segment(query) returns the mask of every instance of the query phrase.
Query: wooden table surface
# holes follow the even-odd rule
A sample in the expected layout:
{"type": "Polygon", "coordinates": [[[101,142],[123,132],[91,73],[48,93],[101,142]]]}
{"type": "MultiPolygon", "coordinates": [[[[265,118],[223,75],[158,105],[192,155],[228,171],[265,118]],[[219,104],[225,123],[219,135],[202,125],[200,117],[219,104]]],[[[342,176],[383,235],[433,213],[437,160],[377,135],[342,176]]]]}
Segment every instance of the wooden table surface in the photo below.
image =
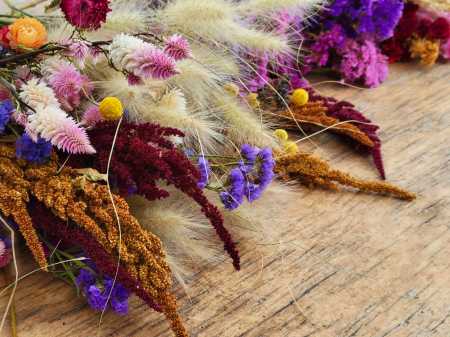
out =
{"type": "MultiPolygon", "coordinates": [[[[418,194],[417,201],[409,202],[389,197],[356,192],[345,188],[338,192],[319,188],[312,190],[297,186],[295,197],[273,206],[273,212],[288,212],[292,221],[274,224],[282,240],[291,242],[273,246],[258,245],[258,239],[237,238],[242,256],[242,270],[236,273],[228,260],[221,264],[200,266],[197,273],[189,279],[190,298],[179,285],[172,290],[179,302],[181,315],[191,336],[450,336],[450,174],[450,66],[440,63],[428,68],[413,63],[391,65],[388,81],[375,90],[359,90],[332,84],[321,84],[316,87],[324,94],[349,101],[381,127],[380,135],[383,141],[383,152],[388,181],[418,194]]],[[[74,288],[39,271],[19,282],[15,298],[19,336],[97,336],[100,315],[78,298],[74,288]]],[[[104,314],[100,336],[171,336],[171,331],[163,316],[151,311],[137,299],[131,298],[129,315],[123,318],[111,313],[104,314]]],[[[345,145],[335,135],[323,134],[313,139],[332,159],[333,167],[350,172],[358,178],[378,179],[378,175],[370,159],[361,156],[345,145]]],[[[27,250],[21,248],[19,254],[19,272],[22,276],[38,267],[27,250]]],[[[8,298],[7,293],[0,296],[0,314],[4,313],[8,298]]],[[[10,321],[8,315],[2,336],[10,335],[10,321]]],[[[302,142],[301,150],[315,150],[309,142],[302,142]]],[[[4,277],[0,275],[0,287],[5,287],[4,277]]]]}

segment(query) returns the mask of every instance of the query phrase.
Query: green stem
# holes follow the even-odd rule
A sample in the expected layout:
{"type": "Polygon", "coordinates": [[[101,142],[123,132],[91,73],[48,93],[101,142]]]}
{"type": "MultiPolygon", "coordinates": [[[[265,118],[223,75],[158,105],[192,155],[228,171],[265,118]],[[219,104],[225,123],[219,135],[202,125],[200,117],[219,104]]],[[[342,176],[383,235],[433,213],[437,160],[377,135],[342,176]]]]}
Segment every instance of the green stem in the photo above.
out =
{"type": "Polygon", "coordinates": [[[236,160],[236,157],[231,157],[215,155],[186,155],[189,157],[194,157],[196,158],[200,156],[202,157],[216,159],[229,159],[236,160]]]}
{"type": "Polygon", "coordinates": [[[71,255],[63,251],[56,248],[45,239],[42,235],[38,234],[39,239],[45,243],[49,248],[51,250],[56,250],[54,251],[66,257],[71,260],[78,265],[83,268],[88,269],[91,273],[95,274],[95,272],[88,266],[80,261],[75,259],[74,256],[71,255]]]}

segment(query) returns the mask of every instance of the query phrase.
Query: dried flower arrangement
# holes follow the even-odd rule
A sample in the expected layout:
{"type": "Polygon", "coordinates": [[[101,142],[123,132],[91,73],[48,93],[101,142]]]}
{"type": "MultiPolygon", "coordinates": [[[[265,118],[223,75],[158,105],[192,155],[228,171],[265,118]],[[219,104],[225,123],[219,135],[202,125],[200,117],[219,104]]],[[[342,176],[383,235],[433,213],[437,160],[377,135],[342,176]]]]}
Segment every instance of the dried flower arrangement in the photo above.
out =
{"type": "MultiPolygon", "coordinates": [[[[227,227],[247,216],[264,212],[264,202],[288,189],[286,181],[298,181],[311,188],[320,184],[335,190],[339,184],[370,192],[393,195],[408,200],[416,198],[412,193],[385,183],[363,181],[331,168],[328,163],[299,150],[286,131],[328,129],[341,135],[360,153],[371,154],[383,180],[385,176],[376,127],[348,102],[316,94],[301,76],[313,65],[341,64],[340,73],[350,82],[363,78],[367,86],[376,87],[387,76],[386,59],[377,44],[393,36],[395,26],[402,16],[403,3],[399,1],[363,1],[363,10],[353,14],[361,25],[356,31],[345,21],[343,13],[355,5],[347,1],[334,1],[327,5],[327,12],[321,11],[321,2],[312,0],[234,1],[217,0],[127,1],[62,0],[52,2],[49,11],[58,6],[65,17],[47,15],[36,19],[12,6],[0,33],[0,215],[3,223],[14,221],[40,267],[71,284],[93,309],[126,315],[129,310],[128,298],[134,294],[156,311],[164,314],[176,336],[187,336],[187,330],[178,313],[176,301],[170,291],[173,279],[183,282],[183,275],[195,262],[209,259],[207,252],[217,250],[215,240],[208,240],[215,231],[236,270],[241,269],[238,248],[227,227]],[[291,47],[311,37],[306,43],[312,52],[301,66],[291,47]],[[300,33],[309,15],[315,11],[318,21],[300,33]],[[362,55],[361,63],[354,64],[356,55],[362,55]]],[[[0,238],[0,266],[5,266],[11,259],[11,242],[0,238]]],[[[269,224],[275,216],[260,220],[269,224]]]]}

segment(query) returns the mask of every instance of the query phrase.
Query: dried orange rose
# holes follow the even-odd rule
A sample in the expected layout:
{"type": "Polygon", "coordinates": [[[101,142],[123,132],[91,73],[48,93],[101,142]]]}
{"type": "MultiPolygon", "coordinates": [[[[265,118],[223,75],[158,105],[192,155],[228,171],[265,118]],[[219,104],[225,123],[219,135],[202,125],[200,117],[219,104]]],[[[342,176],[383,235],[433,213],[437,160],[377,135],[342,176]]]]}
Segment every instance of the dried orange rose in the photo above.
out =
{"type": "Polygon", "coordinates": [[[9,26],[10,40],[10,47],[13,49],[19,49],[19,45],[29,48],[37,49],[46,43],[46,28],[37,19],[33,18],[26,17],[18,19],[13,23],[9,26]]]}

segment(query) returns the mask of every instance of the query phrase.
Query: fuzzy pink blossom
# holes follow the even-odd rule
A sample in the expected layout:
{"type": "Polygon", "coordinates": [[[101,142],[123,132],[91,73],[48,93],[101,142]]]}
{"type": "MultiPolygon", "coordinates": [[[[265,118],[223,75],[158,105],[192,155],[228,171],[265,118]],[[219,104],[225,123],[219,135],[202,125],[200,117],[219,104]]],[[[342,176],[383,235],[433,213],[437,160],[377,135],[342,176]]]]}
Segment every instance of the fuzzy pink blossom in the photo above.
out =
{"type": "Polygon", "coordinates": [[[104,54],[102,47],[98,46],[94,46],[90,49],[90,53],[93,59],[93,63],[96,64],[101,58],[104,54]]]}
{"type": "Polygon", "coordinates": [[[0,239],[0,268],[5,266],[10,262],[11,258],[10,249],[6,248],[6,245],[3,240],[0,239]]]}
{"type": "Polygon", "coordinates": [[[126,76],[127,81],[130,86],[140,86],[144,84],[144,83],[143,79],[139,76],[135,75],[131,73],[128,73],[126,76]]]}
{"type": "Polygon", "coordinates": [[[87,56],[89,53],[89,48],[90,48],[92,44],[90,42],[77,39],[74,39],[73,42],[69,48],[70,51],[72,56],[74,56],[75,60],[78,61],[78,64],[81,70],[84,68],[84,61],[87,56]]]}
{"type": "Polygon", "coordinates": [[[94,127],[96,124],[105,120],[101,115],[98,107],[96,106],[90,107],[92,108],[87,109],[83,115],[82,120],[79,125],[81,125],[89,127],[94,127]]]}
{"type": "Polygon", "coordinates": [[[71,24],[76,27],[84,29],[91,29],[96,30],[101,27],[101,22],[106,22],[107,13],[112,10],[107,6],[111,3],[107,0],[61,0],[60,7],[65,16],[66,20],[71,24]]]}
{"type": "Polygon", "coordinates": [[[141,77],[145,79],[151,77],[155,80],[162,80],[167,79],[182,72],[176,67],[175,61],[161,50],[156,48],[153,44],[146,43],[133,54],[127,65],[128,68],[132,70],[133,74],[141,77]]]}
{"type": "Polygon", "coordinates": [[[82,85],[82,81],[80,76],[78,72],[74,71],[71,67],[66,67],[62,69],[61,68],[60,72],[56,72],[51,76],[49,78],[49,83],[56,92],[57,94],[65,96],[77,95],[81,89],[82,85]]]}
{"type": "Polygon", "coordinates": [[[191,52],[190,47],[187,41],[182,39],[181,35],[175,34],[168,38],[164,37],[163,40],[166,45],[163,50],[165,53],[177,61],[182,60],[187,58],[194,59],[194,57],[191,52]]]}
{"type": "Polygon", "coordinates": [[[3,101],[10,98],[10,93],[9,91],[5,86],[1,85],[0,86],[0,101],[3,101]]]}
{"type": "Polygon", "coordinates": [[[51,106],[44,108],[43,105],[39,105],[36,109],[36,113],[30,116],[29,117],[29,126],[31,130],[39,134],[43,138],[51,143],[59,149],[73,154],[86,153],[91,154],[96,152],[90,143],[90,142],[85,130],[71,117],[67,115],[64,111],[59,108],[51,106]]]}

